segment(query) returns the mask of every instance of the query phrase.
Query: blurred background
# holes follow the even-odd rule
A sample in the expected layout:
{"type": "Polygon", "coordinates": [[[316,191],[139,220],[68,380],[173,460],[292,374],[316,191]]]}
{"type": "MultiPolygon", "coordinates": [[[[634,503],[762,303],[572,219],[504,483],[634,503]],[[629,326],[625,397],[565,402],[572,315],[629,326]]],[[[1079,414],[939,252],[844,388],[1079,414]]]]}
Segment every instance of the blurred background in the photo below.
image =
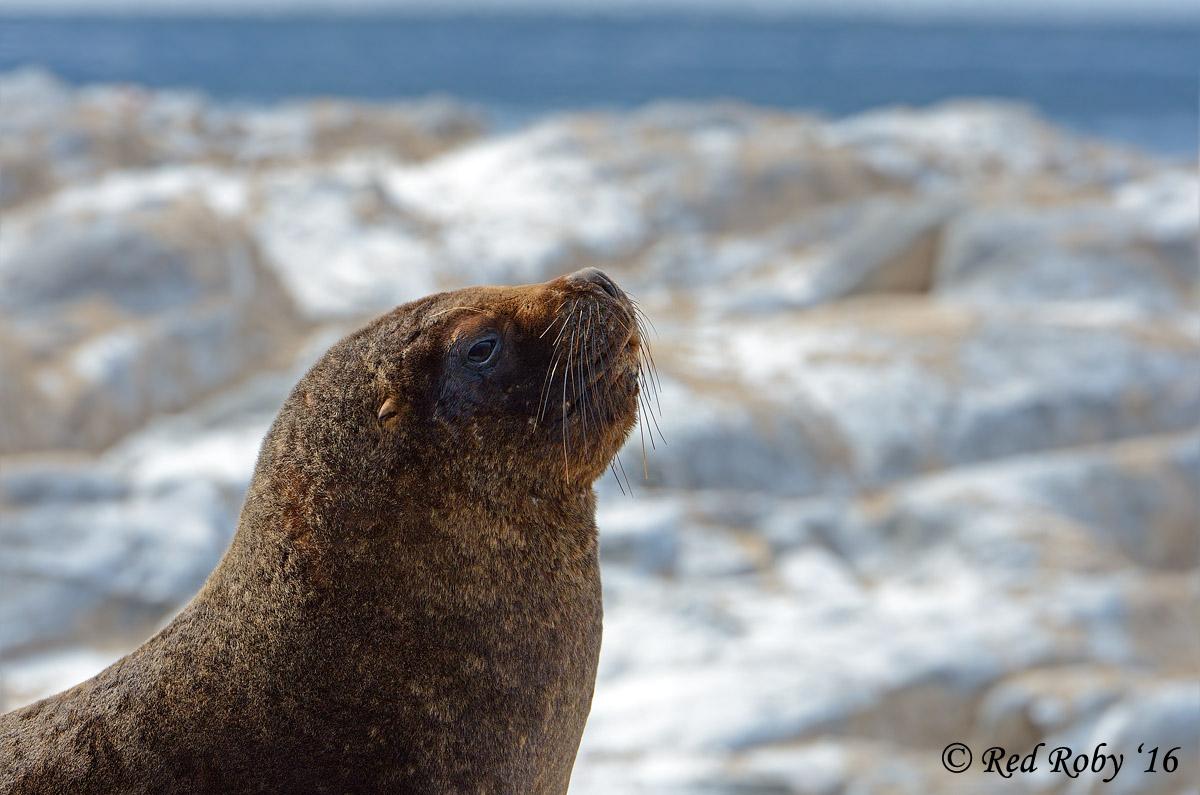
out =
{"type": "Polygon", "coordinates": [[[1200,773],[1200,192],[1197,180],[1200,6],[1186,0],[1016,0],[998,8],[951,0],[554,2],[320,2],[316,0],[5,0],[0,30],[0,708],[11,709],[88,677],[144,640],[198,589],[230,540],[261,437],[289,388],[328,345],[372,316],[429,292],[480,283],[528,283],[596,264],[639,298],[656,327],[662,405],[644,477],[639,432],[623,457],[634,495],[624,497],[611,477],[598,484],[607,623],[600,676],[574,779],[573,793],[1196,792],[1200,773]],[[1123,752],[1126,764],[1112,784],[1040,771],[1014,780],[942,769],[941,750],[953,741],[1023,753],[1040,743],[1123,752]],[[1148,774],[1138,745],[1181,748],[1177,772],[1148,774]]]}

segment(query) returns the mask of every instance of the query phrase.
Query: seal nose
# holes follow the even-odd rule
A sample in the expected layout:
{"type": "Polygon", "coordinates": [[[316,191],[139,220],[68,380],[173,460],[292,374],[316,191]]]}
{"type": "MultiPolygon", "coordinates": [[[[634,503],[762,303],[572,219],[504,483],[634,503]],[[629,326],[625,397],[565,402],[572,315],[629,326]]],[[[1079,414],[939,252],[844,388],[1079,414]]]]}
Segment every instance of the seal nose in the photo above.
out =
{"type": "Polygon", "coordinates": [[[622,293],[613,280],[602,271],[594,267],[587,267],[569,275],[567,281],[574,284],[590,283],[600,287],[613,298],[618,300],[622,300],[622,293]]]}

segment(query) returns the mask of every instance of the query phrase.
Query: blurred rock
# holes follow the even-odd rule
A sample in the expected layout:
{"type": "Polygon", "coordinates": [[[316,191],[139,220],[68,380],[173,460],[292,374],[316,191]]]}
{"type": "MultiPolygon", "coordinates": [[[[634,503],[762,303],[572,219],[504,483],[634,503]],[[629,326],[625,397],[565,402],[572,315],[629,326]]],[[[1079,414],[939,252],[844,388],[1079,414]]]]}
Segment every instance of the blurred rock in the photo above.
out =
{"type": "Polygon", "coordinates": [[[643,574],[662,574],[672,572],[678,564],[679,548],[678,528],[681,522],[681,512],[675,501],[665,501],[657,505],[646,505],[644,501],[635,506],[618,504],[601,510],[600,516],[609,520],[602,523],[599,518],[597,524],[605,529],[600,540],[601,561],[630,567],[643,574]]]}
{"type": "Polygon", "coordinates": [[[1128,691],[1130,684],[1112,668],[1093,666],[1063,666],[1046,669],[1035,669],[1003,682],[988,692],[980,705],[978,717],[973,733],[982,742],[1027,752],[1046,737],[1058,735],[1079,723],[1092,724],[1128,691]]]}
{"type": "MultiPolygon", "coordinates": [[[[1128,777],[1114,779],[1105,790],[1118,793],[1161,793],[1178,792],[1195,780],[1200,764],[1195,755],[1195,749],[1200,746],[1200,683],[1193,677],[1181,680],[1156,683],[1130,693],[1126,699],[1110,708],[1096,724],[1089,740],[1092,747],[1107,742],[1111,748],[1130,749],[1126,759],[1131,763],[1128,777]],[[1174,766],[1167,759],[1168,752],[1174,756],[1174,766]],[[1146,772],[1153,763],[1153,772],[1146,772]]],[[[1081,786],[1076,781],[1067,792],[1091,792],[1101,790],[1098,786],[1081,786]]]]}
{"type": "Polygon", "coordinates": [[[846,239],[838,253],[832,257],[831,271],[839,273],[845,289],[827,292],[822,301],[851,294],[904,292],[923,293],[929,290],[941,241],[942,228],[960,207],[960,202],[951,196],[941,196],[922,201],[913,205],[878,212],[846,239]]]}
{"type": "Polygon", "coordinates": [[[64,184],[93,177],[102,171],[146,165],[156,160],[155,148],[139,127],[134,113],[140,93],[134,89],[116,89],[102,98],[109,105],[98,107],[46,72],[35,69],[25,69],[0,75],[0,93],[4,98],[6,111],[0,125],[0,209],[7,209],[45,195],[64,184]]]}
{"type": "Polygon", "coordinates": [[[885,108],[870,110],[830,124],[821,137],[830,145],[852,148],[879,172],[931,191],[968,184],[989,200],[1058,201],[1087,194],[1144,173],[1152,164],[1139,152],[1087,140],[1052,126],[1029,107],[1018,103],[990,100],[970,101],[952,100],[924,108],[885,108]]]}
{"type": "Polygon", "coordinates": [[[1195,228],[1166,235],[1151,211],[1138,215],[1109,205],[1071,205],[1054,209],[1015,207],[977,209],[955,220],[947,230],[934,289],[935,294],[981,306],[1059,302],[1104,302],[1122,310],[1153,316],[1166,312],[1180,312],[1196,305],[1200,289],[1200,251],[1195,228]]]}
{"type": "Polygon", "coordinates": [[[672,487],[761,489],[779,495],[811,495],[830,488],[867,489],[924,472],[1017,454],[1083,445],[1131,436],[1191,428],[1200,416],[1200,339],[1186,315],[1174,322],[1110,321],[1085,314],[1039,314],[991,309],[987,311],[900,297],[849,302],[800,315],[735,316],[714,321],[692,333],[687,347],[660,346],[657,357],[663,370],[672,374],[663,397],[672,405],[688,405],[687,411],[666,413],[661,421],[668,443],[659,455],[659,483],[672,487]],[[722,449],[721,457],[702,453],[722,449]]]}
{"type": "Polygon", "coordinates": [[[378,152],[401,161],[422,161],[480,135],[485,125],[481,114],[453,100],[437,97],[386,105],[330,99],[262,108],[216,104],[194,93],[150,90],[130,85],[108,85],[73,88],[44,71],[29,68],[0,74],[0,92],[4,97],[6,113],[0,123],[0,209],[6,210],[47,195],[59,187],[121,169],[137,169],[184,163],[256,166],[334,159],[353,153],[378,152]]]}
{"type": "Polygon", "coordinates": [[[1200,493],[1192,486],[1200,469],[1200,436],[1194,429],[1184,433],[1141,438],[1035,456],[1021,456],[906,483],[873,496],[871,512],[881,537],[889,539],[884,560],[877,545],[857,561],[859,566],[893,568],[902,563],[935,575],[939,559],[930,555],[947,543],[955,548],[955,555],[970,560],[974,572],[1006,579],[1012,574],[1034,579],[1049,571],[1085,574],[1101,571],[1121,571],[1132,565],[1155,572],[1185,571],[1194,568],[1200,552],[1200,493]],[[1023,547],[1032,559],[1016,554],[1023,547]]]}
{"type": "Polygon", "coordinates": [[[67,685],[134,644],[196,590],[229,541],[260,437],[293,381],[326,346],[365,317],[441,288],[544,280],[589,264],[609,271],[647,312],[659,377],[623,462],[634,496],[611,480],[600,483],[600,547],[605,589],[605,640],[594,703],[572,790],[601,793],[969,792],[1186,791],[1185,779],[1130,774],[1139,742],[1195,748],[1200,713],[1195,625],[1200,548],[1200,192],[1193,169],[1059,130],[1023,106],[982,101],[875,110],[839,121],[733,103],[661,103],[627,113],[570,113],[483,138],[478,115],[449,99],[386,106],[327,99],[254,108],[130,86],[70,87],[41,72],[0,75],[0,205],[6,209],[0,256],[0,641],[8,707],[67,685]],[[1027,750],[1039,742],[1112,746],[1127,762],[1113,785],[1039,775],[1020,781],[945,772],[938,755],[950,741],[1027,750]]]}
{"type": "MultiPolygon", "coordinates": [[[[28,455],[0,458],[0,546],[5,552],[0,575],[0,648],[7,657],[60,653],[64,637],[107,653],[141,641],[193,595],[218,561],[233,534],[261,440],[278,407],[307,364],[282,371],[250,376],[226,394],[191,405],[186,413],[156,418],[98,456],[28,455]]],[[[330,342],[328,334],[303,340],[301,360],[311,357],[330,342]]]]}
{"type": "Polygon", "coordinates": [[[262,368],[289,362],[297,335],[305,327],[273,272],[263,264],[256,245],[239,223],[215,216],[203,203],[184,200],[131,213],[86,215],[48,214],[15,224],[0,251],[0,345],[6,374],[5,399],[0,405],[0,454],[50,449],[100,450],[159,412],[184,410],[195,400],[262,368]]]}
{"type": "Polygon", "coordinates": [[[8,655],[33,651],[67,637],[103,649],[136,644],[199,589],[226,546],[239,508],[237,495],[224,494],[209,481],[203,480],[151,494],[133,493],[123,499],[82,499],[60,505],[49,500],[35,505],[1,506],[5,514],[0,538],[5,550],[4,570],[0,582],[0,645],[8,655]]]}

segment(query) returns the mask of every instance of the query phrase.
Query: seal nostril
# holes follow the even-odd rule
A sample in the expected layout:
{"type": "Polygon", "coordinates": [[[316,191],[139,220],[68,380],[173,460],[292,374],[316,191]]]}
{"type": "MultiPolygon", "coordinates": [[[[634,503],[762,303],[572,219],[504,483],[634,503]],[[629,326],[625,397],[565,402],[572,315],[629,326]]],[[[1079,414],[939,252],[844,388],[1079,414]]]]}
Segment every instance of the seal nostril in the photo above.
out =
{"type": "Polygon", "coordinates": [[[621,300],[621,292],[613,280],[600,270],[593,267],[589,267],[580,270],[567,277],[568,281],[576,283],[585,282],[599,286],[610,296],[616,299],[621,300]]]}
{"type": "Polygon", "coordinates": [[[620,299],[620,294],[618,289],[613,281],[600,271],[596,271],[595,277],[593,281],[599,284],[609,295],[615,299],[620,299]]]}

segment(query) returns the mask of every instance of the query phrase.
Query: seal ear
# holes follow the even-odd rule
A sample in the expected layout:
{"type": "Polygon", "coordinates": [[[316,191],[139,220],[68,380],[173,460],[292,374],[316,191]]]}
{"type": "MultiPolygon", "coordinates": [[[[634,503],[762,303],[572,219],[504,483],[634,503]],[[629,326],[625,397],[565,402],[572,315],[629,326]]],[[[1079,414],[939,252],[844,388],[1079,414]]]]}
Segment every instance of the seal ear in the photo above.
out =
{"type": "Polygon", "coordinates": [[[379,409],[377,417],[380,422],[383,422],[399,413],[400,411],[400,402],[393,397],[389,397],[384,402],[379,409]]]}

